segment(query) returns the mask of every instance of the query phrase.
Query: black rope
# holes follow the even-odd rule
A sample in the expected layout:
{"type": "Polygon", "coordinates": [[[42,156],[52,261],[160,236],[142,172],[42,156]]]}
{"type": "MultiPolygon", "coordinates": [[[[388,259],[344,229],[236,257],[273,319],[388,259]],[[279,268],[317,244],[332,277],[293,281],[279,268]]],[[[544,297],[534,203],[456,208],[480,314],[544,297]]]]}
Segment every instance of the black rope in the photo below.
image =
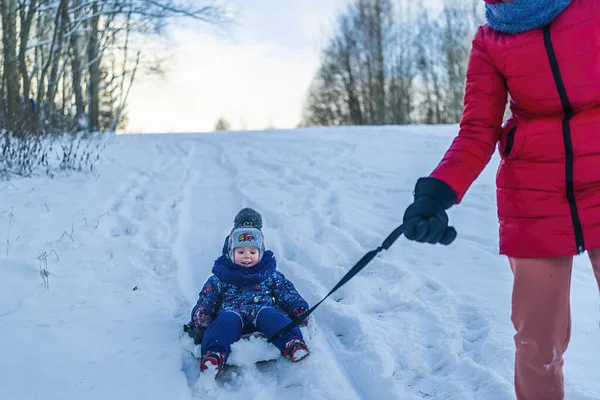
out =
{"type": "Polygon", "coordinates": [[[377,249],[371,251],[364,255],[346,274],[325,297],[303,314],[297,317],[275,334],[267,341],[270,343],[299,325],[329,296],[345,284],[362,270],[381,250],[386,250],[404,233],[404,228],[402,224],[392,232],[377,249]]]}

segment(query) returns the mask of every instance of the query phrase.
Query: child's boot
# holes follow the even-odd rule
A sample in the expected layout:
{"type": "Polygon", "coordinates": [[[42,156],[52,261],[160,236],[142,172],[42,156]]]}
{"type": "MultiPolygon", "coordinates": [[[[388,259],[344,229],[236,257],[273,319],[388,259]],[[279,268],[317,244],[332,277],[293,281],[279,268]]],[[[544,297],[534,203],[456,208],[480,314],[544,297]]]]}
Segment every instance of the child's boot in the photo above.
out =
{"type": "Polygon", "coordinates": [[[297,362],[303,359],[309,355],[309,351],[307,346],[302,339],[291,339],[286,345],[283,354],[284,356],[293,362],[297,362]]]}
{"type": "Polygon", "coordinates": [[[226,357],[222,354],[217,352],[207,352],[202,358],[200,364],[200,368],[202,372],[209,370],[211,370],[216,373],[221,370],[226,361],[226,357]]]}

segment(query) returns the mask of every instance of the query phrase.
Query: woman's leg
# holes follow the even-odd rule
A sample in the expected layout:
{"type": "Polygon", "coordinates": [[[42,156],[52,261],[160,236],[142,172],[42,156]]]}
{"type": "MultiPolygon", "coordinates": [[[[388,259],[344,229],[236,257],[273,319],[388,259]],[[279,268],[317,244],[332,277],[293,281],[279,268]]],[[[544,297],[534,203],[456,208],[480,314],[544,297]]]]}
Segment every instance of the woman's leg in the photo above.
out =
{"type": "Polygon", "coordinates": [[[588,253],[593,269],[599,289],[600,289],[600,248],[596,248],[598,249],[589,250],[588,253]]]}
{"type": "Polygon", "coordinates": [[[570,313],[570,286],[573,257],[553,257],[536,259],[508,258],[514,277],[512,300],[512,321],[516,330],[514,338],[516,346],[515,361],[515,389],[518,400],[564,400],[563,354],[566,350],[570,339],[571,320],[570,313]]]}

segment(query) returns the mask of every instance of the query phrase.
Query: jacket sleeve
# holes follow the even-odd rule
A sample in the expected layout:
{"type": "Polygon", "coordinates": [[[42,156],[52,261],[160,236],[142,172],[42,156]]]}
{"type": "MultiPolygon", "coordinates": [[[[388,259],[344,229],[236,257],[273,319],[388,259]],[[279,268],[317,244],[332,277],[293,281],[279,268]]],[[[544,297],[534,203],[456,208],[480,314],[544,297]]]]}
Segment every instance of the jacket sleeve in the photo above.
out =
{"type": "Polygon", "coordinates": [[[502,120],[507,102],[507,85],[504,77],[497,68],[485,47],[484,38],[484,28],[480,27],[475,35],[468,61],[466,75],[466,81],[463,112],[459,125],[459,132],[440,162],[430,176],[440,179],[453,188],[457,196],[456,204],[460,202],[468,189],[489,162],[502,133],[502,120]]]}
{"type": "Polygon", "coordinates": [[[297,291],[291,281],[289,281],[280,271],[275,271],[273,277],[271,289],[272,289],[272,294],[275,300],[276,305],[289,315],[295,307],[302,307],[309,308],[308,304],[304,299],[297,291]]]}
{"type": "Polygon", "coordinates": [[[206,282],[201,290],[196,304],[193,308],[191,314],[192,321],[193,320],[195,312],[201,308],[203,314],[206,314],[214,318],[220,305],[221,300],[218,286],[219,280],[215,275],[212,275],[206,282]]]}

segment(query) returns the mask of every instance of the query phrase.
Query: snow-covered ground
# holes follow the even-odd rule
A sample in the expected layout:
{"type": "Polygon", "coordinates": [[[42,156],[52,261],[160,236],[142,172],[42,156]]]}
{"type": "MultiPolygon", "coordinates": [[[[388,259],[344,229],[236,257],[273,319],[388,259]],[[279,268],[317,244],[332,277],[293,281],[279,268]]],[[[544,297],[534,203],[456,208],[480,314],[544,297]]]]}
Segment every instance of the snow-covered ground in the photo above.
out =
{"type": "MultiPolygon", "coordinates": [[[[375,248],[399,224],[417,178],[430,173],[451,141],[457,126],[311,129],[188,135],[117,135],[103,154],[96,176],[73,175],[0,182],[0,399],[236,399],[513,399],[513,330],[510,319],[511,274],[505,259],[497,254],[497,224],[494,187],[496,157],[473,186],[461,205],[450,210],[451,220],[460,236],[450,247],[417,244],[401,238],[316,310],[305,333],[312,354],[297,365],[280,358],[260,369],[253,366],[255,354],[272,349],[260,341],[237,343],[231,356],[252,365],[229,383],[202,382],[189,340],[179,334],[239,209],[248,205],[263,215],[266,245],[275,252],[279,267],[311,305],[320,300],[364,253],[375,248]],[[48,268],[47,286],[39,270],[48,268]]],[[[600,338],[598,289],[586,256],[576,258],[572,286],[573,332],[565,367],[568,400],[599,399],[600,338]]]]}

